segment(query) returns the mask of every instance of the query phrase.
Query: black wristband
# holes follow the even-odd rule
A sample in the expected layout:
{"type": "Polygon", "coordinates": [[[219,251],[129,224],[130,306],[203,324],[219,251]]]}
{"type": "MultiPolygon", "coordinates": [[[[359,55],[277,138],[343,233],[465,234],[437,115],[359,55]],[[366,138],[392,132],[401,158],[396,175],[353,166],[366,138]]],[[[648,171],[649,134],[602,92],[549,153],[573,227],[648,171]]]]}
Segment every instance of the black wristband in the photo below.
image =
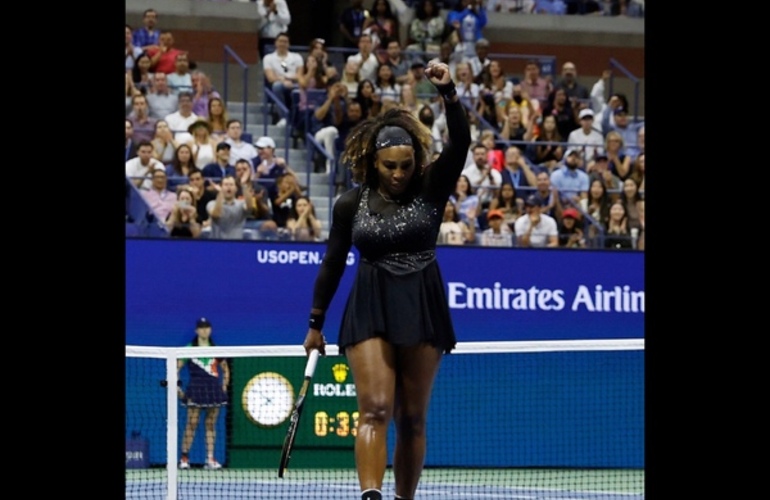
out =
{"type": "Polygon", "coordinates": [[[319,314],[311,313],[309,320],[309,327],[320,331],[323,327],[325,319],[325,314],[319,314]]]}
{"type": "Polygon", "coordinates": [[[445,101],[449,101],[456,95],[457,95],[455,83],[450,80],[450,82],[446,84],[436,84],[435,86],[439,93],[444,99],[445,101]]]}

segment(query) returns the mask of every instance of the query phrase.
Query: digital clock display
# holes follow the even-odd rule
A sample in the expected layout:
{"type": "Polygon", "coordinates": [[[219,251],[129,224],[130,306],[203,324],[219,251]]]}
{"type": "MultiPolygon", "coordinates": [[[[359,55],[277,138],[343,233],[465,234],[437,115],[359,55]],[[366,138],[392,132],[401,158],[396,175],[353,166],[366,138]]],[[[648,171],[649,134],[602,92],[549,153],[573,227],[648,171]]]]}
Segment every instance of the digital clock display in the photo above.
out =
{"type": "Polygon", "coordinates": [[[356,437],[358,422],[359,412],[355,411],[351,413],[346,411],[337,412],[334,416],[330,416],[328,412],[324,411],[317,411],[314,416],[314,432],[316,436],[323,438],[329,435],[335,435],[341,438],[352,437],[356,437]]]}

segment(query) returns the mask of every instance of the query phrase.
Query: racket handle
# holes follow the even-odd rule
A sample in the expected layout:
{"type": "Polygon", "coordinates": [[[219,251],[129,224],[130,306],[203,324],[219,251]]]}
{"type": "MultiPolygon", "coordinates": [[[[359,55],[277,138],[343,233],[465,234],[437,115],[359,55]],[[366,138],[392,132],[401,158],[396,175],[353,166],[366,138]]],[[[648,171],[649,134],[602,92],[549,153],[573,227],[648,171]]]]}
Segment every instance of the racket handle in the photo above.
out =
{"type": "Polygon", "coordinates": [[[318,349],[312,349],[310,352],[309,357],[304,374],[305,378],[310,378],[313,376],[317,363],[320,354],[318,349]]]}

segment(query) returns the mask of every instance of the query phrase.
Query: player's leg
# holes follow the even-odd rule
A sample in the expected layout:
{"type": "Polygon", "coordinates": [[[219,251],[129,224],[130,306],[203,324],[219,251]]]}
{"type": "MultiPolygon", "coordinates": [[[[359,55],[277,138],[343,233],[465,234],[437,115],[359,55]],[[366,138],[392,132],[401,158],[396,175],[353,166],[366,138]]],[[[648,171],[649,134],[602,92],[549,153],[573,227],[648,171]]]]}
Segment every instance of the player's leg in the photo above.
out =
{"type": "Polygon", "coordinates": [[[219,407],[207,408],[204,424],[205,424],[206,440],[207,460],[212,461],[214,460],[214,455],[216,436],[216,423],[219,412],[219,407]]]}
{"type": "Polygon", "coordinates": [[[183,459],[187,459],[189,451],[192,445],[197,427],[199,423],[200,413],[200,407],[187,406],[187,417],[185,429],[182,440],[181,453],[183,459]]]}
{"type": "Polygon", "coordinates": [[[396,397],[394,413],[396,436],[393,464],[397,498],[413,499],[423,467],[426,450],[426,420],[433,383],[440,364],[441,351],[435,347],[428,344],[420,344],[416,346],[400,347],[397,352],[398,371],[396,386],[396,397]]]}
{"type": "MultiPolygon", "coordinates": [[[[392,417],[395,386],[394,348],[381,338],[375,337],[361,342],[347,348],[345,354],[352,372],[356,388],[359,413],[357,432],[355,443],[355,462],[362,491],[374,489],[380,491],[387,463],[387,428],[392,417]]],[[[363,498],[378,498],[377,493],[363,498]]]]}

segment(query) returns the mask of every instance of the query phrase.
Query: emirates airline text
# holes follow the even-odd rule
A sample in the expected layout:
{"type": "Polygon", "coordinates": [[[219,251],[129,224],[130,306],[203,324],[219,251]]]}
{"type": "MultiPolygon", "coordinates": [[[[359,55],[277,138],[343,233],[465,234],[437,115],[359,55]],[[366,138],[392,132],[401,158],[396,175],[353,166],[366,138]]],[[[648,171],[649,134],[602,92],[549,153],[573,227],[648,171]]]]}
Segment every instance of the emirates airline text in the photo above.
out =
{"type": "Polygon", "coordinates": [[[569,296],[564,290],[541,288],[534,286],[527,288],[504,287],[500,282],[496,282],[490,287],[470,287],[461,282],[448,282],[448,300],[450,308],[456,309],[506,310],[529,311],[561,311],[569,304],[570,310],[577,311],[582,309],[591,312],[644,313],[644,302],[645,292],[641,290],[634,290],[628,285],[603,286],[598,284],[592,287],[580,284],[573,295],[569,296]]]}

